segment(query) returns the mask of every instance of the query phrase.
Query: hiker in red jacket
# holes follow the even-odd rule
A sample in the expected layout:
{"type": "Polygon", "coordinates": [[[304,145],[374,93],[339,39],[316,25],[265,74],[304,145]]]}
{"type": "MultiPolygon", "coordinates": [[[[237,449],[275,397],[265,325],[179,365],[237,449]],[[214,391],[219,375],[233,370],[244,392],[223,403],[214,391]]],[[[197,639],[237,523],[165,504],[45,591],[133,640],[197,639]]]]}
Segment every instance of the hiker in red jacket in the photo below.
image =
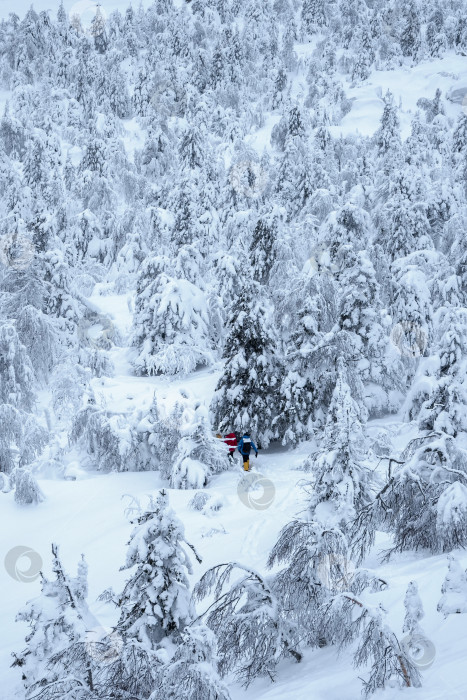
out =
{"type": "Polygon", "coordinates": [[[237,438],[235,432],[232,432],[224,436],[224,442],[228,445],[229,449],[229,456],[233,461],[235,451],[237,446],[237,438]]]}

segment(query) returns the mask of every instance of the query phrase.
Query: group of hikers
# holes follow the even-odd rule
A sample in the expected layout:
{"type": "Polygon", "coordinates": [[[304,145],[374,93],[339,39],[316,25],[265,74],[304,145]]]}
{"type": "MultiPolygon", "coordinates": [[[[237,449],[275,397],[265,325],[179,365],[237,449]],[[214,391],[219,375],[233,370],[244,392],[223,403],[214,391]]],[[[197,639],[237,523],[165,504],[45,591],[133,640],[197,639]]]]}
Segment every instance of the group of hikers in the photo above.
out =
{"type": "Polygon", "coordinates": [[[227,444],[229,451],[229,458],[233,461],[236,448],[239,451],[243,459],[243,467],[244,471],[249,471],[250,466],[249,461],[251,449],[253,449],[257,458],[258,456],[258,449],[252,440],[249,431],[246,431],[238,441],[237,433],[231,432],[223,436],[219,433],[215,436],[221,439],[227,444]]]}

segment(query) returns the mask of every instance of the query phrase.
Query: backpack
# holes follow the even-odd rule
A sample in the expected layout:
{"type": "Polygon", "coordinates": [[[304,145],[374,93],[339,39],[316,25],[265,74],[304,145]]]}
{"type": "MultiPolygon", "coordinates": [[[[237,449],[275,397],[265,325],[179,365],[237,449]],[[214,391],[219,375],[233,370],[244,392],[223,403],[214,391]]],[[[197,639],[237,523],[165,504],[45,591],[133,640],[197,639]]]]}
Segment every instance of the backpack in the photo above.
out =
{"type": "Polygon", "coordinates": [[[248,436],[244,436],[242,439],[242,452],[245,454],[250,454],[251,448],[251,438],[248,436]]]}

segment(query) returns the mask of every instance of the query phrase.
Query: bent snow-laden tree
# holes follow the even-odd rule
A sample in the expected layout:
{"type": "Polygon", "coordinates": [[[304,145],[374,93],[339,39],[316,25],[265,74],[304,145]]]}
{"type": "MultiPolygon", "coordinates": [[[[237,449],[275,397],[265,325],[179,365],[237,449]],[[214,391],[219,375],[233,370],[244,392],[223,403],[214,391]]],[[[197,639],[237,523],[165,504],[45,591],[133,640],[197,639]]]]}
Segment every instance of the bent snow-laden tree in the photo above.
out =
{"type": "Polygon", "coordinates": [[[400,686],[417,687],[421,684],[419,673],[401,647],[395,634],[387,625],[383,608],[367,602],[367,595],[386,587],[387,583],[365,569],[355,570],[349,565],[346,539],[338,529],[325,529],[320,523],[311,521],[292,521],[283,529],[268,561],[269,568],[286,563],[285,568],[265,578],[255,571],[236,563],[218,565],[207,572],[193,590],[198,601],[212,594],[215,600],[203,614],[209,626],[217,631],[219,641],[221,674],[233,671],[246,687],[257,677],[268,674],[273,680],[278,660],[292,656],[299,663],[302,657],[301,645],[319,646],[332,643],[342,649],[358,642],[354,657],[355,666],[366,666],[371,663],[370,676],[364,683],[364,693],[366,697],[384,687],[389,680],[399,679],[400,686]],[[235,573],[237,579],[229,583],[235,573]]]}
{"type": "Polygon", "coordinates": [[[194,588],[194,598],[200,601],[213,593],[215,601],[204,614],[208,624],[216,633],[218,638],[220,662],[219,669],[222,675],[233,671],[245,687],[249,686],[256,677],[264,676],[274,677],[276,667],[281,657],[293,655],[299,662],[302,656],[296,648],[298,640],[293,624],[288,623],[285,617],[281,614],[279,601],[272,591],[270,582],[257,572],[236,563],[218,565],[208,571],[194,588]],[[235,573],[236,578],[227,589],[230,580],[235,573]]]}
{"type": "Polygon", "coordinates": [[[341,649],[356,641],[357,647],[354,656],[354,664],[358,667],[371,665],[369,678],[363,681],[363,694],[365,698],[386,687],[389,681],[396,681],[400,687],[421,687],[420,673],[409,656],[404,650],[397,637],[386,621],[386,612],[381,605],[369,605],[364,598],[343,592],[338,594],[331,599],[325,608],[323,622],[333,643],[341,649]]]}
{"type": "Polygon", "coordinates": [[[389,470],[386,484],[376,495],[374,501],[362,508],[352,524],[350,535],[354,557],[360,561],[374,544],[375,530],[380,529],[393,534],[393,544],[385,555],[387,559],[392,553],[415,549],[427,549],[433,553],[448,552],[455,548],[467,546],[467,452],[457,445],[453,437],[440,433],[433,432],[411,441],[398,460],[390,459],[390,466],[395,463],[395,468],[389,470]]]}

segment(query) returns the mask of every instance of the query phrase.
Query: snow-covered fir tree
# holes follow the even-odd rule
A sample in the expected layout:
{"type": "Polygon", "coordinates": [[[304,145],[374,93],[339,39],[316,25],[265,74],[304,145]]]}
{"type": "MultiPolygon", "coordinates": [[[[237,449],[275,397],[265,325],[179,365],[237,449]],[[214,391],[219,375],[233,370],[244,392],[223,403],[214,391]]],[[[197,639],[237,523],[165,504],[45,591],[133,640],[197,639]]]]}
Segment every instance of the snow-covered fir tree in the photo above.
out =
{"type": "MultiPolygon", "coordinates": [[[[332,328],[337,313],[335,299],[335,288],[333,280],[327,275],[320,279],[314,274],[307,277],[300,277],[298,286],[303,292],[303,299],[299,304],[297,311],[297,319],[286,345],[285,364],[286,373],[281,381],[280,396],[280,411],[275,421],[283,443],[297,444],[300,439],[310,438],[313,434],[313,425],[323,420],[323,413],[326,409],[322,402],[323,397],[329,398],[326,394],[326,388],[320,363],[321,353],[319,347],[320,342],[332,328]]],[[[313,268],[320,264],[314,256],[312,262],[313,268]]]]}
{"type": "Polygon", "coordinates": [[[451,554],[448,558],[448,571],[441,588],[442,595],[437,606],[438,611],[443,613],[445,617],[450,614],[454,614],[467,612],[467,574],[462,568],[458,560],[451,554]]]}
{"type": "Polygon", "coordinates": [[[404,600],[405,611],[405,615],[403,627],[403,632],[407,632],[411,634],[420,632],[419,621],[423,618],[424,614],[422,603],[418,591],[418,587],[415,581],[411,581],[408,586],[404,600]]]}
{"type": "Polygon", "coordinates": [[[187,373],[202,365],[211,364],[214,355],[209,345],[209,331],[210,321],[208,304],[206,296],[200,288],[185,278],[178,278],[165,272],[165,263],[159,258],[148,260],[142,270],[138,283],[138,292],[135,317],[134,344],[139,351],[134,366],[140,374],[153,374],[162,373],[172,375],[182,372],[187,373]]]}
{"type": "Polygon", "coordinates": [[[27,604],[18,614],[17,619],[26,623],[31,627],[26,639],[27,647],[19,654],[15,654],[13,665],[20,667],[27,700],[38,696],[46,700],[54,700],[67,695],[76,697],[80,696],[92,699],[99,697],[93,693],[97,667],[92,657],[86,651],[86,631],[89,620],[86,602],[87,582],[87,567],[84,561],[79,564],[77,578],[71,578],[64,569],[56,545],[52,545],[53,564],[52,568],[54,577],[51,581],[42,575],[41,582],[41,595],[27,604]]]}
{"type": "Polygon", "coordinates": [[[313,494],[311,505],[313,517],[323,522],[328,522],[345,530],[357,513],[372,500],[372,483],[370,467],[365,463],[365,441],[357,405],[353,399],[346,378],[348,370],[340,357],[336,385],[332,396],[323,438],[321,451],[311,456],[304,464],[304,469],[312,471],[313,494]]]}
{"type": "Polygon", "coordinates": [[[281,370],[280,357],[277,345],[277,332],[273,324],[270,307],[259,284],[251,281],[245,281],[237,298],[232,305],[232,315],[228,323],[228,333],[224,348],[225,368],[217,386],[212,405],[214,425],[224,432],[231,430],[243,431],[248,430],[266,447],[274,436],[273,422],[278,412],[279,398],[279,378],[281,370]]]}
{"type": "Polygon", "coordinates": [[[194,617],[187,574],[191,573],[191,562],[183,546],[184,538],[184,530],[182,524],[168,504],[168,493],[161,490],[155,499],[151,499],[146,509],[136,518],[136,524],[131,536],[125,564],[122,569],[127,570],[136,567],[118,598],[120,613],[117,629],[125,641],[130,641],[148,650],[155,651],[162,648],[161,643],[166,638],[177,640],[186,626],[194,617]]]}

